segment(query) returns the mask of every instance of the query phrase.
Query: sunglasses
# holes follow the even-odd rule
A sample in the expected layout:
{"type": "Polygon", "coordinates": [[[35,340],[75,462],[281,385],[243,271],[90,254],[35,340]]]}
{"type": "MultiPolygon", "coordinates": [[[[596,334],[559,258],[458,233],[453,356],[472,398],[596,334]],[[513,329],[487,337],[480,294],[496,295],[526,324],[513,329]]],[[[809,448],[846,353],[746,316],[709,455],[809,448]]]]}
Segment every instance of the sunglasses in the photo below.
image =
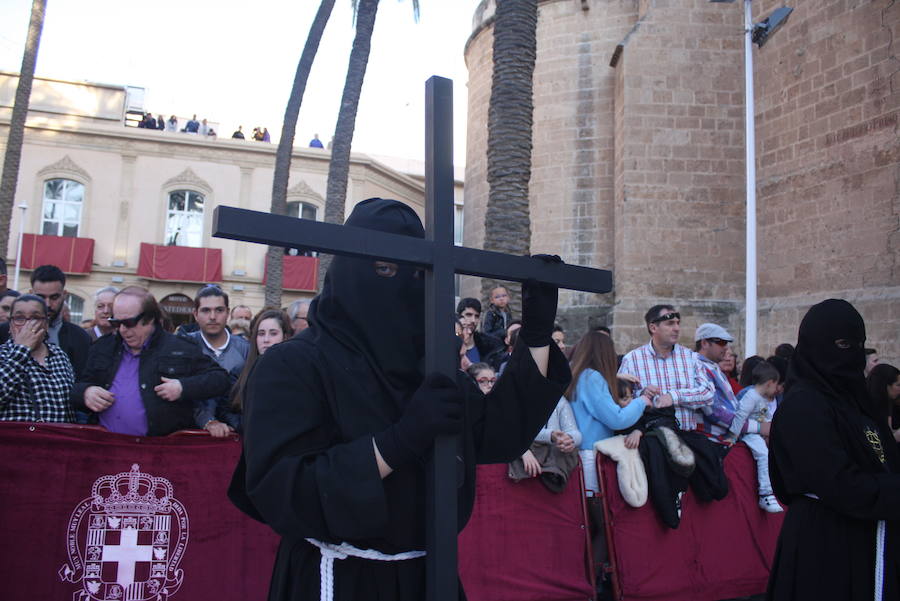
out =
{"type": "Polygon", "coordinates": [[[728,345],[727,344],[730,342],[719,338],[711,338],[706,340],[710,341],[709,342],[723,347],[728,345]]]}
{"type": "Polygon", "coordinates": [[[484,384],[489,383],[493,384],[496,383],[497,379],[496,377],[491,378],[487,377],[476,378],[476,382],[480,384],[484,384]]]}
{"type": "Polygon", "coordinates": [[[111,318],[108,320],[110,325],[114,328],[118,328],[119,326],[123,326],[130,329],[136,326],[142,320],[146,313],[142,312],[136,316],[129,318],[121,319],[111,318]]]}
{"type": "Polygon", "coordinates": [[[651,320],[650,323],[654,324],[675,319],[680,319],[680,312],[669,312],[651,320]]]}

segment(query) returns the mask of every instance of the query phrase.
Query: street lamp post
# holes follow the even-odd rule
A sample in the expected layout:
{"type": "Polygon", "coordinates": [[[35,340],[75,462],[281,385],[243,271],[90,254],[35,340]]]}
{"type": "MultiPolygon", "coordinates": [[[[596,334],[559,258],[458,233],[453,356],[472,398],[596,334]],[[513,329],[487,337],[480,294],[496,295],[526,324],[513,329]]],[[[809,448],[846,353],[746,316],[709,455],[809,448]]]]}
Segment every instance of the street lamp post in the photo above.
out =
{"type": "Polygon", "coordinates": [[[21,211],[18,236],[16,258],[16,265],[14,275],[13,289],[19,291],[19,280],[22,257],[22,251],[24,234],[25,220],[28,205],[23,203],[17,206],[21,211]]]}
{"type": "MultiPolygon", "coordinates": [[[[755,147],[755,115],[752,43],[762,47],[773,33],[784,24],[793,9],[786,7],[779,8],[760,23],[754,24],[752,20],[751,0],[743,0],[744,10],[744,58],[745,92],[745,138],[746,212],[745,303],[745,356],[757,355],[757,318],[758,314],[757,291],[758,272],[757,267],[757,236],[755,147]]],[[[714,3],[731,3],[735,0],[708,0],[714,3]]]]}
{"type": "Polygon", "coordinates": [[[755,122],[752,35],[753,26],[752,19],[751,0],[744,0],[744,23],[745,27],[744,60],[745,82],[745,163],[746,185],[746,222],[745,295],[745,357],[757,355],[757,243],[755,144],[755,122]]]}

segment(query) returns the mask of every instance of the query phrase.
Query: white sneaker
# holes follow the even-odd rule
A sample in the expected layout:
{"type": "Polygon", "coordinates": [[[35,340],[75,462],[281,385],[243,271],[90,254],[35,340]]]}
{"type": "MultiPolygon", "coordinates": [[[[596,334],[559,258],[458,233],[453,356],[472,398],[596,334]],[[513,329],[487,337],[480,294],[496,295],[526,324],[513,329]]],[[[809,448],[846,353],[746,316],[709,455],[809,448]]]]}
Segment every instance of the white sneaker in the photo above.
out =
{"type": "Polygon", "coordinates": [[[779,513],[784,511],[778,502],[775,496],[770,494],[771,495],[761,496],[759,499],[759,507],[765,511],[771,513],[779,513]]]}

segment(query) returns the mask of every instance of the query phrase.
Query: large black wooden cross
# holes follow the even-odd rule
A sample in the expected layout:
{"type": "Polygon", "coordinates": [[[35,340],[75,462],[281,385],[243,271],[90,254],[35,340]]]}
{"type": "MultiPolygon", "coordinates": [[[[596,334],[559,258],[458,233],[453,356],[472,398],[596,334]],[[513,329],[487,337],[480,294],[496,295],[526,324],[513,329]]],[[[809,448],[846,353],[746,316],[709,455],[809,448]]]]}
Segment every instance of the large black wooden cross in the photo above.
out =
{"type": "MultiPolygon", "coordinates": [[[[452,131],[452,81],[432,76],[426,83],[426,239],[419,239],[360,228],[330,224],[223,206],[215,208],[213,236],[283,247],[296,247],[334,254],[417,265],[426,269],[426,369],[455,377],[459,358],[454,355],[451,339],[453,333],[454,273],[521,282],[531,278],[567,289],[603,293],[612,290],[611,272],[572,265],[548,263],[538,259],[454,246],[454,193],[452,131]]],[[[429,473],[427,560],[428,601],[457,601],[457,442],[450,436],[436,441],[429,473]]]]}

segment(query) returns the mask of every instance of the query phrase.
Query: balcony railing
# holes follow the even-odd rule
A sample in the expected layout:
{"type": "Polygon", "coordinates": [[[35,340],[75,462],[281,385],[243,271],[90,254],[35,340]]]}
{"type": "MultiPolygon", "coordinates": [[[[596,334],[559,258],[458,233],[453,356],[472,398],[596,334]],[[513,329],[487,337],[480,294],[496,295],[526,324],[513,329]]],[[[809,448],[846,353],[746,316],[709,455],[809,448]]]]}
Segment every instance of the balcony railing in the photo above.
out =
{"type": "Polygon", "coordinates": [[[283,278],[282,289],[292,291],[311,292],[315,293],[317,290],[317,283],[318,267],[319,261],[317,257],[297,256],[285,255],[283,263],[283,278]]]}
{"type": "Polygon", "coordinates": [[[94,247],[95,241],[89,238],[69,237],[32,234],[24,234],[22,244],[22,269],[33,269],[39,266],[49,264],[55,265],[68,274],[89,274],[92,270],[94,247]]]}
{"type": "Polygon", "coordinates": [[[222,282],[222,249],[185,247],[181,246],[169,246],[141,243],[139,264],[137,274],[145,279],[197,283],[222,282]]]}

